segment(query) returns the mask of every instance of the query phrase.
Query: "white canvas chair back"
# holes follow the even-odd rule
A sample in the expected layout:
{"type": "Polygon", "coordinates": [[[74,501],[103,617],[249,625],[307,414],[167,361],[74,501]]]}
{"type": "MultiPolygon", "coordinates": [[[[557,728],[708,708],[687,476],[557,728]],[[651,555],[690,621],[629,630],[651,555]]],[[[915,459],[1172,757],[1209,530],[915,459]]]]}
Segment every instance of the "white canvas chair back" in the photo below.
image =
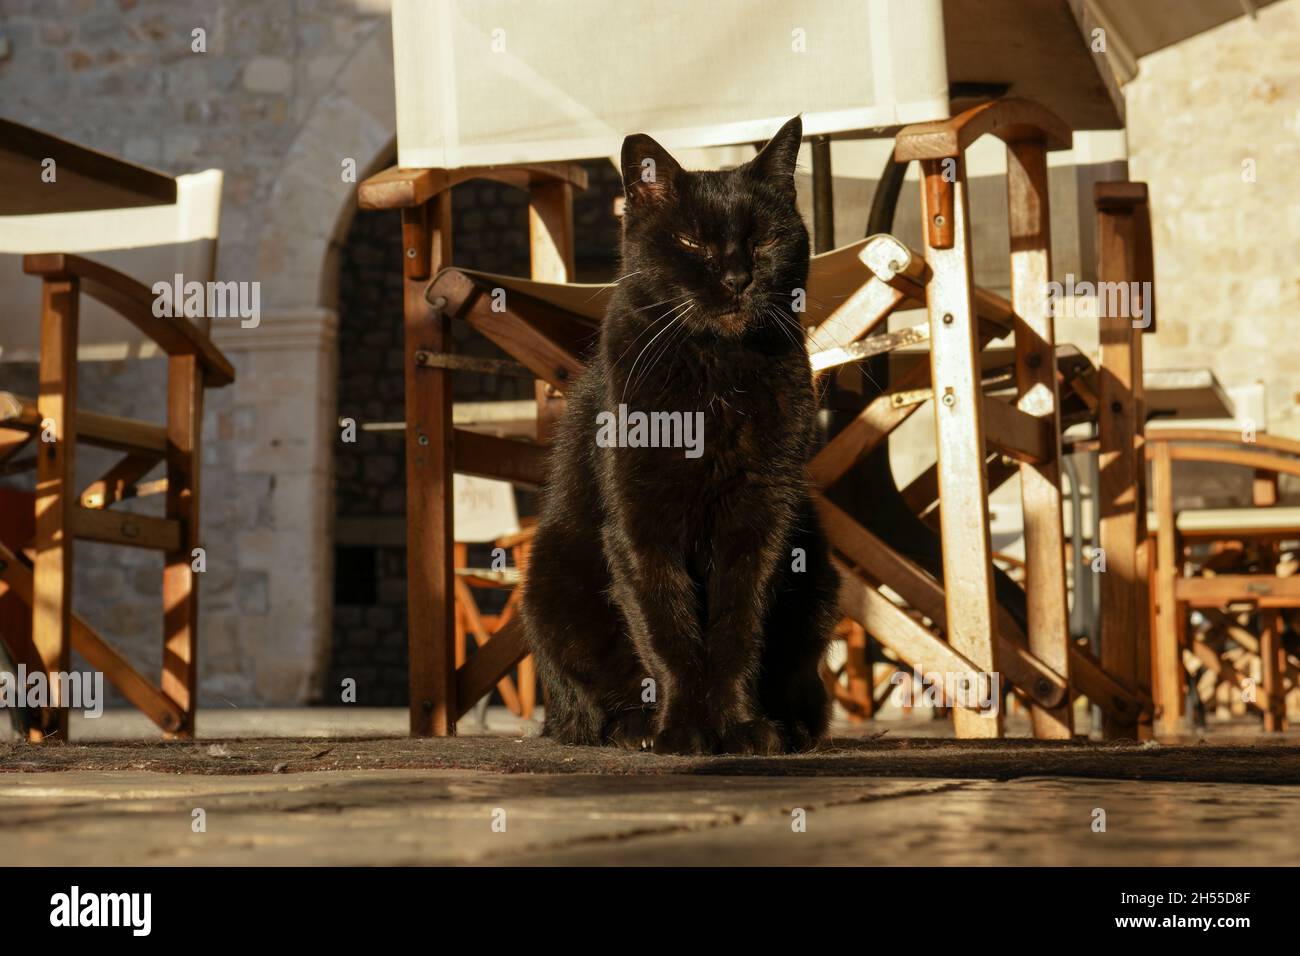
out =
{"type": "MultiPolygon", "coordinates": [[[[214,279],[223,173],[215,169],[176,178],[177,196],[174,204],[0,217],[0,361],[34,361],[38,358],[41,281],[22,272],[22,256],[31,253],[59,252],[81,255],[113,267],[150,288],[161,280],[173,285],[178,274],[186,281],[208,282],[214,279]]],[[[156,355],[156,347],[130,323],[90,297],[81,296],[78,357],[82,360],[108,360],[156,355]]],[[[208,318],[196,320],[202,331],[208,332],[208,318]]]]}
{"type": "Polygon", "coordinates": [[[626,134],[646,130],[670,150],[754,143],[769,138],[784,121],[801,112],[806,136],[866,130],[946,117],[949,103],[941,0],[709,0],[664,0],[625,11],[605,0],[567,0],[563,3],[508,0],[393,0],[393,25],[399,167],[441,168],[570,160],[617,155],[626,134]]]}

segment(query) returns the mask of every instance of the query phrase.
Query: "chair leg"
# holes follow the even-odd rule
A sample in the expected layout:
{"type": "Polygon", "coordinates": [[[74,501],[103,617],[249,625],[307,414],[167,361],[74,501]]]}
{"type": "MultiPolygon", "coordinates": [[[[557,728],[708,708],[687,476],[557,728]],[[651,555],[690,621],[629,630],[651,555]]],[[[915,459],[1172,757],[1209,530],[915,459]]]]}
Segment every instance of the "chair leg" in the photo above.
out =
{"type": "MultiPolygon", "coordinates": [[[[1012,296],[1017,318],[1015,326],[1017,386],[1020,409],[1051,423],[1052,439],[1049,461],[1020,465],[1025,542],[1028,642],[1032,653],[1068,683],[1069,634],[1065,550],[1062,513],[1060,420],[1053,317],[1046,296],[1051,275],[1050,227],[1046,149],[1042,142],[1020,141],[1007,146],[1012,296]]],[[[1051,710],[1035,704],[1030,708],[1034,736],[1041,739],[1069,739],[1073,734],[1072,702],[1068,692],[1059,706],[1051,710]]]]}
{"type": "Polygon", "coordinates": [[[1179,618],[1183,610],[1175,596],[1176,581],[1181,572],[1177,558],[1177,530],[1173,506],[1172,461],[1168,442],[1154,443],[1155,451],[1152,472],[1158,524],[1156,539],[1156,579],[1157,623],[1155,638],[1155,655],[1158,675],[1157,730],[1166,734],[1177,734],[1180,728],[1179,722],[1185,690],[1185,680],[1179,638],[1180,627],[1179,618]]]}
{"type": "MultiPolygon", "coordinates": [[[[48,677],[70,671],[73,555],[72,519],[77,500],[75,477],[78,311],[79,282],[75,279],[45,279],[43,284],[38,409],[43,425],[37,468],[37,495],[35,505],[35,547],[32,616],[32,639],[48,677]]],[[[28,734],[32,741],[68,739],[69,713],[66,702],[51,697],[51,707],[44,709],[28,734]]],[[[48,683],[54,696],[62,682],[51,678],[48,683]]]]}
{"type": "Polygon", "coordinates": [[[454,469],[451,371],[416,365],[417,351],[443,352],[451,349],[450,319],[423,298],[428,278],[451,261],[451,194],[444,191],[420,206],[402,210],[404,258],[404,340],[406,435],[409,718],[411,736],[454,736],[457,714],[454,636],[454,539],[452,475],[454,469]]]}
{"type": "MultiPolygon", "coordinates": [[[[931,334],[931,374],[936,403],[935,409],[943,559],[948,640],[955,650],[982,672],[967,679],[986,680],[999,672],[994,639],[995,615],[982,412],[983,399],[978,351],[978,326],[974,312],[964,160],[923,160],[922,208],[927,261],[933,274],[926,288],[931,334]]],[[[1001,738],[1004,718],[1000,706],[993,715],[967,708],[953,708],[955,732],[961,738],[1001,738]]]]}
{"type": "Polygon", "coordinates": [[[1260,627],[1260,649],[1264,722],[1264,731],[1269,732],[1278,732],[1286,729],[1285,700],[1282,687],[1285,662],[1282,651],[1282,620],[1280,611],[1273,609],[1261,609],[1259,613],[1260,627]]]}
{"type": "Polygon", "coordinates": [[[536,706],[537,684],[534,659],[532,655],[527,655],[519,661],[517,672],[517,680],[520,703],[520,717],[531,720],[536,706]]]}
{"type": "Polygon", "coordinates": [[[194,549],[200,547],[199,520],[200,516],[199,479],[201,464],[199,441],[202,429],[203,389],[202,372],[194,355],[169,358],[166,468],[167,472],[166,516],[181,523],[181,548],[164,556],[163,585],[164,622],[163,659],[160,690],[179,707],[183,717],[181,726],[167,737],[186,739],[194,737],[197,706],[198,594],[194,549]]]}

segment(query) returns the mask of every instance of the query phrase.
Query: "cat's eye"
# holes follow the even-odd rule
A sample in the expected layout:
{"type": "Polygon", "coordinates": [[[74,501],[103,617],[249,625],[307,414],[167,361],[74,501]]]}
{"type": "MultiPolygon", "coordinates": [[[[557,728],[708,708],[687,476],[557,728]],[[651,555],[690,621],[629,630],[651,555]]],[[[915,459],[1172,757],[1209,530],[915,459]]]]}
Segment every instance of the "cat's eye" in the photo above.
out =
{"type": "Polygon", "coordinates": [[[778,241],[777,237],[773,236],[751,244],[752,252],[765,252],[775,247],[778,241]]]}
{"type": "Polygon", "coordinates": [[[701,248],[701,244],[688,235],[682,234],[678,234],[675,238],[678,243],[687,249],[698,250],[701,248]]]}

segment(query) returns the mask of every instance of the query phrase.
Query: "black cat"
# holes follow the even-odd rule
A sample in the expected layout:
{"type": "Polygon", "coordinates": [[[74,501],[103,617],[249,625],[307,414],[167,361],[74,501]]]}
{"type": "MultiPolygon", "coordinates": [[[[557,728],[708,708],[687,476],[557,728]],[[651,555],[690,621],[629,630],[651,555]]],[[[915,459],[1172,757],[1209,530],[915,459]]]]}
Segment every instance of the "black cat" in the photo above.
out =
{"type": "Polygon", "coordinates": [[[808,234],[795,205],[794,170],[803,127],[798,117],[789,121],[751,162],[731,171],[687,172],[651,137],[633,134],[624,141],[623,275],[604,321],[598,352],[572,387],[556,439],[523,605],[527,635],[547,691],[545,733],[567,744],[608,744],[673,753],[768,753],[809,748],[826,733],[830,705],[817,668],[837,616],[838,579],[810,500],[805,469],[818,412],[806,349],[795,311],[802,308],[809,258],[808,234]]]}

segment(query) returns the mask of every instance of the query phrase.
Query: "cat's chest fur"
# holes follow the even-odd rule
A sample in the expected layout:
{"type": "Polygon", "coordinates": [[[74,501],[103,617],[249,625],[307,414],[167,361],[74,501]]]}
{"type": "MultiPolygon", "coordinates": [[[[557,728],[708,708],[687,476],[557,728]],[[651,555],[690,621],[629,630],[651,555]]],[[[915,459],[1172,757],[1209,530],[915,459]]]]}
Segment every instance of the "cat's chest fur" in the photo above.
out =
{"type": "MultiPolygon", "coordinates": [[[[674,448],[621,449],[610,477],[621,484],[646,491],[676,489],[676,497],[664,501],[663,508],[714,500],[753,480],[794,478],[801,464],[802,446],[814,409],[807,354],[792,347],[689,335],[649,365],[633,368],[634,362],[607,365],[602,405],[613,413],[622,404],[628,413],[665,413],[690,418],[699,432],[697,454],[674,448]]],[[[608,354],[617,355],[624,347],[615,334],[608,354]]]]}

